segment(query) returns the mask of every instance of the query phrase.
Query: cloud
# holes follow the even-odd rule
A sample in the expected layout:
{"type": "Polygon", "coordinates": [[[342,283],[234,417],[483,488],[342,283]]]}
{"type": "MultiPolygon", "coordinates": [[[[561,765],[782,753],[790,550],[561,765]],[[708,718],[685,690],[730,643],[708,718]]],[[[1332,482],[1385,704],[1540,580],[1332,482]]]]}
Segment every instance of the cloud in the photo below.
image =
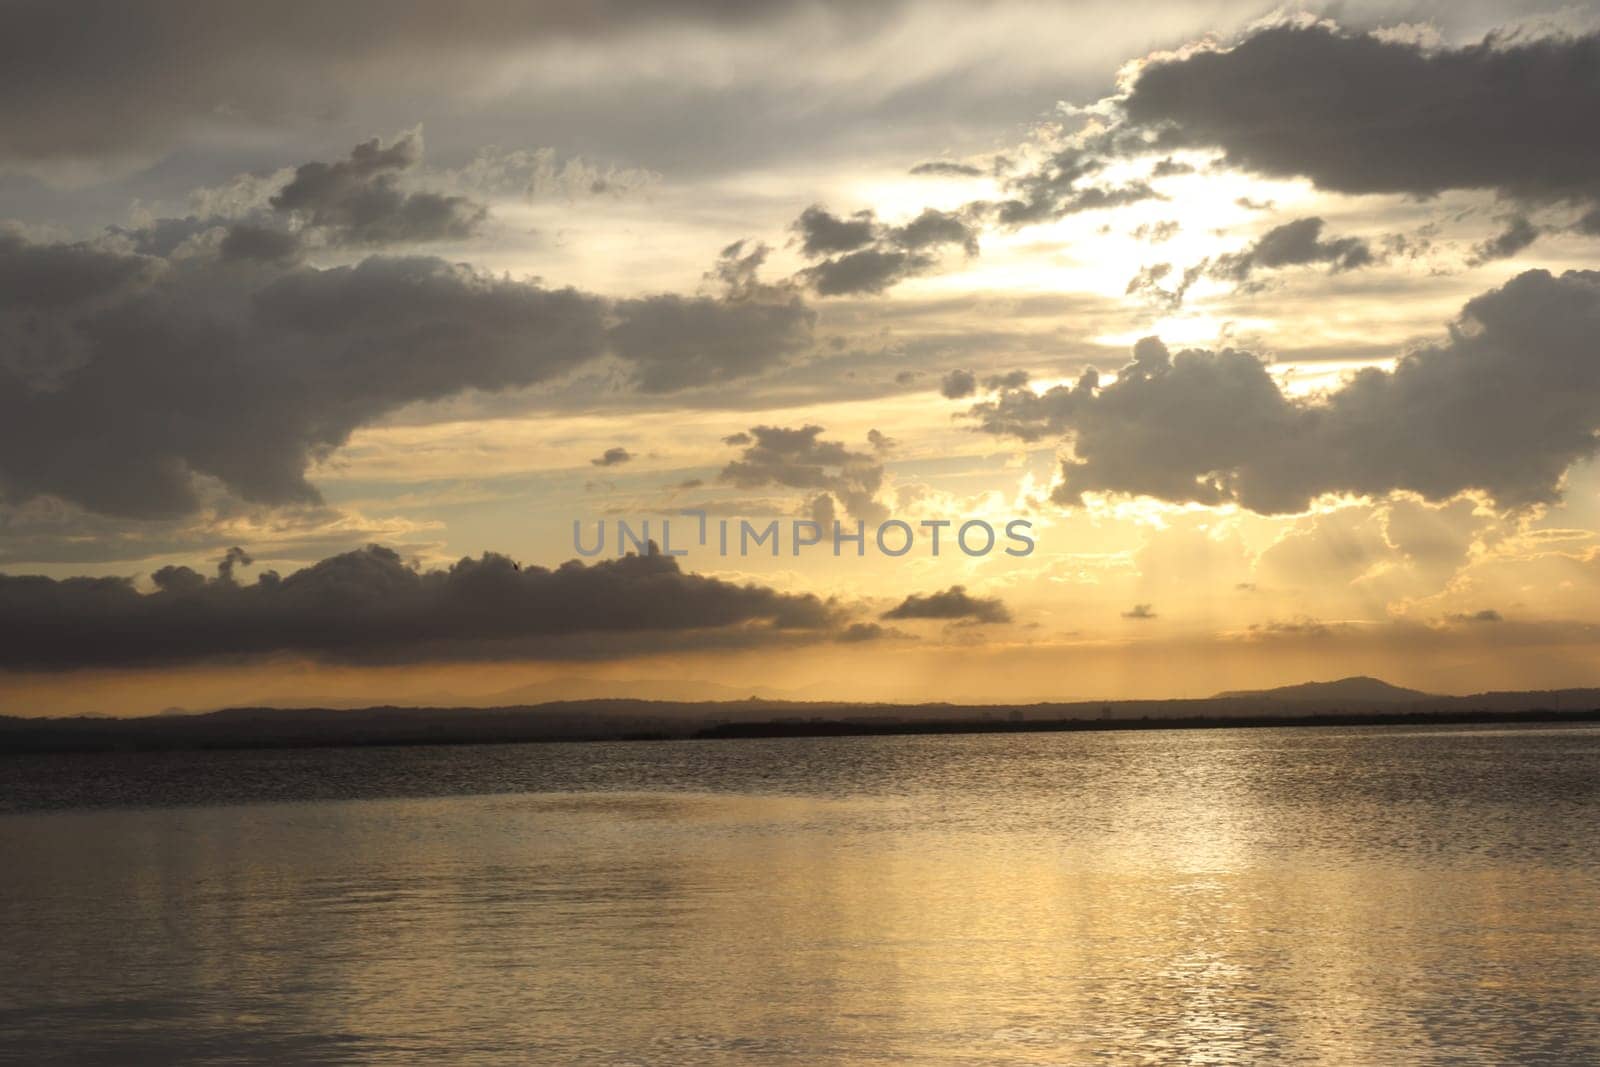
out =
{"type": "Polygon", "coordinates": [[[841,643],[857,643],[888,638],[905,636],[901,631],[875,623],[867,623],[858,622],[849,625],[839,632],[835,640],[841,643]]]}
{"type": "Polygon", "coordinates": [[[161,218],[137,230],[112,229],[127,239],[140,254],[168,258],[196,242],[219,238],[222,259],[289,264],[311,248],[348,246],[362,248],[468,239],[476,234],[487,215],[487,208],[463,196],[403,189],[402,179],[422,163],[423,145],[420,130],[411,130],[385,145],[378,137],[356,145],[347,158],[333,162],[312,161],[270,179],[244,174],[219,187],[190,195],[200,213],[183,218],[161,218]]]}
{"type": "Polygon", "coordinates": [[[801,275],[820,296],[831,296],[880,293],[901,281],[926,272],[935,265],[932,257],[901,251],[869,248],[828,260],[804,270],[801,275]]]}
{"type": "MultiPolygon", "coordinates": [[[[115,2],[94,2],[71,13],[46,0],[19,0],[0,6],[0,160],[74,160],[119,154],[149,156],[190,135],[212,132],[222,125],[246,135],[273,134],[298,123],[319,122],[381,106],[386,98],[467,95],[480,109],[495,101],[494,82],[505,61],[539,50],[603,49],[607,41],[651,32],[700,37],[707,31],[741,36],[804,10],[809,15],[822,7],[849,36],[892,12],[859,12],[853,4],[779,2],[752,7],[709,0],[677,4],[669,11],[634,0],[608,4],[604,11],[583,11],[555,2],[465,4],[446,12],[429,3],[347,0],[334,8],[295,0],[267,9],[252,4],[175,0],[132,18],[115,2]]],[[[651,94],[681,108],[682,94],[668,94],[652,79],[651,94]]],[[[604,96],[586,83],[583,97],[604,96]]],[[[559,103],[570,110],[582,102],[568,98],[559,103]]]]}
{"type": "Polygon", "coordinates": [[[1163,304],[1175,304],[1172,294],[1161,288],[1160,284],[1171,272],[1174,266],[1170,263],[1162,262],[1142,267],[1134,277],[1130,279],[1125,288],[1125,295],[1143,295],[1163,304]]]}
{"type": "Polygon", "coordinates": [[[977,387],[976,375],[969,370],[957,369],[949,372],[942,378],[940,389],[942,395],[949,399],[959,399],[975,394],[977,387]]]}
{"type": "Polygon", "coordinates": [[[1190,288],[1206,274],[1211,265],[1210,261],[1204,259],[1187,268],[1174,278],[1172,264],[1165,262],[1144,266],[1125,286],[1125,295],[1140,297],[1152,305],[1160,308],[1173,309],[1180,307],[1190,288]],[[1170,278],[1174,280],[1170,288],[1164,288],[1162,283],[1170,278]]]}
{"type": "Polygon", "coordinates": [[[993,216],[1001,225],[1013,228],[1062,218],[1087,211],[1111,209],[1149,200],[1162,200],[1166,199],[1145,182],[1138,181],[1119,186],[1092,186],[1080,189],[1070,182],[1060,182],[1046,178],[1032,183],[1024,180],[1025,197],[1006,200],[992,206],[993,216]]]}
{"type": "Polygon", "coordinates": [[[1476,265],[1514,256],[1534,243],[1543,232],[1525,216],[1519,214],[1506,219],[1506,228],[1494,237],[1475,246],[1469,264],[1476,265]]]}
{"type": "Polygon", "coordinates": [[[1151,604],[1147,603],[1140,603],[1135,605],[1130,609],[1121,613],[1122,618],[1132,620],[1152,620],[1158,617],[1151,604]]]}
{"type": "MultiPolygon", "coordinates": [[[[988,220],[1010,229],[1057,220],[1082,212],[1111,209],[1145,201],[1167,199],[1146,181],[1132,181],[1117,185],[1086,185],[1082,183],[1104,171],[1108,160],[1127,150],[1121,130],[1092,126],[1046,156],[1006,175],[1002,184],[1011,197],[998,201],[972,201],[963,210],[968,216],[988,220]]],[[[1158,177],[1181,171],[1158,166],[1158,177]]],[[[1002,162],[1001,171],[1010,170],[1011,164],[1002,162]]],[[[1140,139],[1137,145],[1147,147],[1147,143],[1140,139]]]]}
{"type": "Polygon", "coordinates": [[[1154,179],[1192,174],[1197,170],[1193,165],[1168,157],[1157,162],[1152,169],[1150,177],[1154,179]]]}
{"type": "Polygon", "coordinates": [[[1003,224],[1015,226],[1057,218],[1059,205],[1077,194],[1077,182],[1103,169],[1104,163],[1088,152],[1074,146],[1058,151],[1028,171],[1006,179],[1007,188],[1019,195],[996,204],[981,204],[984,209],[996,215],[1003,224]]]}
{"type": "Polygon", "coordinates": [[[650,170],[592,163],[580,156],[560,157],[553,147],[508,150],[491,146],[479,149],[465,166],[447,171],[448,180],[453,184],[482,196],[515,195],[530,200],[546,197],[573,199],[603,196],[618,199],[654,189],[661,184],[662,175],[650,170]]]}
{"type": "Polygon", "coordinates": [[[1506,509],[1557,501],[1567,468],[1595,454],[1600,423],[1600,363],[1594,359],[1593,331],[1600,314],[1600,273],[1528,271],[1467,303],[1445,339],[1403,354],[1392,371],[1368,366],[1326,394],[1302,398],[1285,395],[1262,361],[1247,352],[1188,350],[1173,356],[1157,338],[1146,338],[1135,345],[1134,360],[1107,386],[1091,368],[1074,384],[1040,392],[1007,388],[969,410],[980,430],[1034,440],[1059,433],[1071,438],[1071,452],[1051,497],[1059,504],[1076,506],[1087,492],[1122,493],[1210,505],[1234,503],[1261,513],[1297,513],[1328,492],[1377,497],[1404,491],[1435,501],[1478,490],[1506,509]]]}
{"type": "Polygon", "coordinates": [[[218,580],[229,584],[234,581],[234,567],[243,566],[247,567],[253,565],[253,559],[244,549],[238,546],[229,548],[218,565],[218,580]]]}
{"type": "Polygon", "coordinates": [[[1243,282],[1256,270],[1327,263],[1330,273],[1338,273],[1370,265],[1375,261],[1369,245],[1360,238],[1348,237],[1323,240],[1320,235],[1325,222],[1316,216],[1296,220],[1273,228],[1244,250],[1219,257],[1208,270],[1213,276],[1243,282]]]}
{"type": "Polygon", "coordinates": [[[802,239],[801,250],[807,257],[814,257],[857,250],[873,242],[876,238],[878,227],[871,210],[859,212],[847,219],[838,218],[819,205],[813,205],[802,212],[793,227],[802,239]]]}
{"type": "Polygon", "coordinates": [[[1455,623],[1476,624],[1499,623],[1505,620],[1499,611],[1492,609],[1484,609],[1474,612],[1453,614],[1447,617],[1449,621],[1455,623]]]}
{"type": "Polygon", "coordinates": [[[725,382],[763,372],[810,348],[815,315],[797,296],[781,302],[733,300],[664,294],[617,302],[618,323],[607,336],[618,355],[634,364],[631,382],[644,393],[661,393],[725,382]]]}
{"type": "Polygon", "coordinates": [[[299,236],[287,230],[247,223],[238,223],[229,227],[219,247],[219,255],[225,261],[253,261],[271,264],[289,264],[300,258],[303,248],[299,236]]]}
{"type": "Polygon", "coordinates": [[[970,596],[963,585],[954,585],[943,591],[924,595],[914,594],[908,596],[897,606],[884,613],[881,618],[893,620],[933,619],[938,620],[968,620],[976,624],[993,624],[1009,622],[1012,616],[1000,598],[986,598],[970,596]]]}
{"type": "Polygon", "coordinates": [[[1228,50],[1200,50],[1145,64],[1121,105],[1130,123],[1159,132],[1163,145],[1219,147],[1230,165],[1274,177],[1306,176],[1322,189],[1346,193],[1394,193],[1427,196],[1451,189],[1490,189],[1508,198],[1534,201],[1591,200],[1600,189],[1600,143],[1585,133],[1584,117],[1600,112],[1600,36],[1528,38],[1489,37],[1465,48],[1438,48],[1373,34],[1349,34],[1321,25],[1280,25],[1259,31],[1228,50]]]}
{"type": "Polygon", "coordinates": [[[427,192],[403,192],[398,175],[420,164],[423,148],[420,134],[413,131],[386,145],[376,138],[357,145],[346,159],[331,163],[309,162],[298,167],[292,180],[270,199],[271,207],[323,232],[332,241],[339,244],[376,245],[464,239],[473,235],[488,213],[485,208],[463,197],[427,192]]]}
{"type": "Polygon", "coordinates": [[[750,374],[809,343],[810,313],[800,305],[662,296],[608,305],[599,297],[491,276],[437,259],[372,257],[350,267],[280,271],[244,263],[220,272],[207,262],[137,264],[125,256],[0,243],[0,272],[27,276],[29,283],[0,296],[0,314],[29,318],[60,343],[44,353],[53,383],[29,383],[40,371],[0,367],[0,491],[15,499],[49,493],[101,512],[140,517],[170,516],[195,509],[195,476],[215,477],[246,500],[278,504],[316,501],[304,472],[358,427],[406,404],[475,389],[494,391],[544,382],[612,349],[631,364],[640,389],[659,391],[750,374]],[[148,279],[107,302],[94,278],[148,279]]]}
{"type": "Polygon", "coordinates": [[[968,177],[981,176],[986,172],[978,167],[969,164],[947,161],[930,161],[914,165],[908,173],[917,176],[968,177]]]}
{"type": "Polygon", "coordinates": [[[1329,637],[1335,634],[1335,629],[1318,619],[1308,616],[1301,616],[1290,620],[1271,620],[1267,622],[1250,624],[1245,632],[1245,636],[1255,638],[1286,637],[1329,637]]]}
{"type": "Polygon", "coordinates": [[[758,276],[769,249],[741,241],[724,248],[708,278],[725,288],[720,297],[663,294],[616,302],[617,321],[608,334],[617,355],[633,363],[632,384],[645,393],[661,393],[714,384],[761,373],[810,348],[816,316],[793,286],[786,283],[764,283],[758,276]]]}
{"type": "Polygon", "coordinates": [[[351,265],[321,269],[272,254],[270,238],[247,254],[228,245],[244,232],[236,227],[219,245],[180,240],[169,258],[125,252],[129,239],[117,234],[97,243],[34,244],[0,231],[0,340],[11,341],[0,352],[0,498],[15,503],[50,495],[102,514],[169,519],[198,509],[201,481],[211,479],[248,502],[273,505],[316,503],[320,498],[305,474],[359,428],[409,404],[446,398],[469,391],[496,392],[543,384],[610,354],[620,359],[637,391],[662,393],[755,375],[810,347],[814,314],[791,286],[763,284],[755,274],[765,250],[731,246],[713,272],[726,288],[721,296],[664,294],[619,301],[490,274],[433,257],[374,255],[351,265]]]}
{"type": "Polygon", "coordinates": [[[604,467],[609,467],[624,464],[636,457],[625,448],[619,446],[609,448],[600,456],[591,460],[591,464],[604,467]]]}
{"type": "Polygon", "coordinates": [[[727,464],[719,475],[721,481],[746,489],[773,485],[805,490],[823,490],[811,502],[811,514],[832,516],[834,497],[854,517],[878,522],[887,513],[876,498],[883,485],[884,467],[875,454],[851,450],[841,442],[821,440],[822,426],[809,425],[798,428],[759,426],[724,439],[726,443],[744,446],[739,458],[727,464]]]}
{"type": "Polygon", "coordinates": [[[829,257],[797,273],[796,279],[823,296],[881,293],[902,280],[932,271],[940,262],[930,251],[948,245],[960,246],[969,257],[978,253],[977,228],[963,213],[926,209],[904,225],[885,225],[869,209],[845,218],[835,216],[817,204],[806,209],[792,226],[801,241],[801,252],[809,258],[829,257]]]}
{"type": "Polygon", "coordinates": [[[1142,224],[1134,229],[1131,234],[1137,240],[1147,240],[1152,243],[1161,243],[1168,240],[1180,231],[1180,223],[1176,220],[1166,220],[1158,222],[1142,224]]]}
{"type": "Polygon", "coordinates": [[[391,663],[623,655],[677,647],[686,638],[713,647],[826,637],[845,625],[835,607],[810,595],[793,595],[682,572],[675,559],[658,554],[623,557],[587,565],[574,560],[553,569],[521,565],[494,552],[435,571],[412,568],[393,549],[373,546],[325,559],[286,577],[265,571],[250,585],[234,581],[232,567],[249,563],[243,552],[231,552],[211,580],[186,567],[166,567],[152,575],[156,591],[142,594],[128,578],[52,578],[0,575],[0,628],[10,636],[0,647],[0,669],[37,671],[177,665],[218,660],[239,661],[289,653],[331,663],[391,663]]]}

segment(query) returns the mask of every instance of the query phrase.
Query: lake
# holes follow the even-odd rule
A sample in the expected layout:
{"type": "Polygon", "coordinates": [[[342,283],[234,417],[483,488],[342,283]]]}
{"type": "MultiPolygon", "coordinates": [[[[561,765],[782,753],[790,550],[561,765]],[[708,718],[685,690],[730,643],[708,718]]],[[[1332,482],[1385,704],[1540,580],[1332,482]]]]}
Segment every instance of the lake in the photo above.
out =
{"type": "Polygon", "coordinates": [[[0,1055],[20,1063],[903,1064],[1600,1063],[1600,728],[1378,727],[1015,734],[14,757],[0,759],[0,1055]]]}

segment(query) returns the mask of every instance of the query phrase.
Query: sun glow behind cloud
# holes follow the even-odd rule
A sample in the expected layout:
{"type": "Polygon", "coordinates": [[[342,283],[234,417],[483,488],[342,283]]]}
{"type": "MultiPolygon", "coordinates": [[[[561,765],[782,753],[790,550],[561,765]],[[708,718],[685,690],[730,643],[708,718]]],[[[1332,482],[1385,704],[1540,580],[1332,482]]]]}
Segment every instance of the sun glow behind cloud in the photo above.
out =
{"type": "MultiPolygon", "coordinates": [[[[183,372],[139,399],[161,426],[212,427],[218,411],[257,436],[256,456],[195,476],[204,508],[175,518],[110,516],[46,493],[0,514],[5,570],[136,575],[142,589],[169,562],[208,573],[233,543],[283,571],[376,539],[432,566],[493,549],[542,566],[569,559],[572,517],[661,516],[686,505],[787,520],[810,514],[829,471],[745,487],[722,478],[752,429],[821,426],[820,440],[878,469],[870,503],[902,517],[1028,515],[1040,544],[1029,560],[704,560],[705,571],[851,603],[864,623],[889,599],[961,585],[1006,599],[1015,620],[989,629],[930,627],[913,642],[883,646],[881,679],[866,648],[741,656],[728,672],[824,673],[841,691],[914,693],[945,648],[1001,665],[1049,650],[1170,647],[1197,672],[1204,640],[1250,641],[1252,656],[1288,641],[1280,665],[1312,663],[1316,641],[1348,658],[1377,657],[1366,631],[1402,620],[1465,640],[1462,618],[1558,626],[1594,620],[1596,474],[1581,461],[1571,468],[1562,501],[1517,509],[1474,494],[1488,476],[1473,470],[1464,495],[1428,503],[1354,479],[1284,515],[1094,490],[1077,507],[1050,500],[1079,444],[1072,427],[1026,442],[981,432],[970,410],[1018,370],[1036,394],[1075,383],[1088,365],[1112,388],[1141,338],[1159,336],[1169,348],[1253,352],[1289,398],[1316,405],[1365,367],[1390,371],[1411,344],[1441,342],[1464,304],[1533,268],[1590,267],[1595,247],[1572,203],[1465,185],[1428,197],[1390,190],[1334,193],[1313,177],[1276,179],[1218,165],[1225,147],[1115,157],[1074,186],[1124,190],[1149,181],[1156,196],[1011,228],[992,209],[1090,123],[1118,122],[1112,75],[1131,58],[1192,43],[1217,20],[1175,4],[1130,20],[1120,4],[833,12],[812,6],[734,22],[673,16],[649,49],[576,20],[559,43],[521,37],[486,52],[433,113],[413,114],[424,95],[369,91],[328,63],[351,108],[347,118],[296,118],[297,96],[270,128],[205,103],[203,118],[152,115],[149,131],[178,145],[165,169],[95,191],[6,187],[2,214],[24,216],[26,248],[91,238],[68,256],[144,256],[163,279],[206,277],[159,293],[169,307],[206,308],[225,333],[255,343],[275,299],[373,259],[472,264],[478,289],[573,291],[593,309],[594,358],[550,352],[550,375],[521,367],[553,329],[541,318],[500,333],[505,360],[466,367],[480,320],[447,315],[392,334],[440,269],[350,333],[350,347],[323,378],[291,376],[352,294],[297,309],[282,347],[212,345],[208,373],[238,358],[249,374],[194,405],[183,372]],[[351,171],[370,137],[378,154],[414,137],[415,159],[355,182],[375,204],[483,206],[482,225],[341,242],[337,226],[270,206],[301,164],[351,171]],[[820,292],[795,224],[815,204],[846,221],[873,212],[875,252],[906,251],[887,235],[930,209],[961,213],[977,241],[929,245],[926,263],[846,292],[820,292]],[[702,379],[640,389],[639,367],[609,342],[630,297],[672,308],[635,337],[647,357],[672,325],[706,326],[721,360],[702,379]],[[1371,259],[1357,268],[1316,256],[1234,273],[1216,268],[1277,229],[1318,218],[1322,242],[1364,242],[1371,259]],[[306,240],[298,267],[217,259],[226,230],[242,221],[306,240]],[[720,316],[763,304],[801,309],[803,327],[777,339],[720,316]],[[330,400],[319,419],[275,438],[292,405],[247,426],[270,399],[330,400]],[[1535,237],[1500,259],[1475,252],[1504,232],[1520,211],[1535,237]],[[535,182],[495,168],[546,151],[560,166],[535,182]],[[769,249],[756,274],[727,276],[724,249],[769,249]],[[114,233],[96,210],[150,195],[114,233]],[[938,160],[975,167],[975,174],[911,173],[938,160]],[[247,185],[254,199],[220,206],[247,185]],[[260,403],[223,405],[253,390],[260,403]]],[[[102,410],[95,430],[127,433],[116,460],[168,447],[183,434],[150,435],[102,410]]],[[[24,355],[79,354],[76,334],[21,331],[24,355]]],[[[1429,53],[1468,42],[1480,16],[1443,13],[1429,53]]],[[[1106,662],[1083,665],[1082,683],[1144,684],[1106,662]]],[[[1016,695],[1047,691],[1047,667],[1018,667],[1016,695]]],[[[675,371],[698,354],[692,342],[650,366],[675,371]]],[[[201,467],[224,434],[172,461],[201,467]]],[[[1256,11],[1239,8],[1219,42],[1230,45],[1256,11]]],[[[92,148],[114,133],[87,121],[75,134],[92,148]]],[[[65,494],[96,480],[92,471],[54,486],[65,494]]],[[[84,435],[49,454],[68,464],[84,435]]],[[[709,651],[693,670],[723,670],[709,651]]],[[[1505,384],[1534,382],[1532,363],[1505,384]]]]}

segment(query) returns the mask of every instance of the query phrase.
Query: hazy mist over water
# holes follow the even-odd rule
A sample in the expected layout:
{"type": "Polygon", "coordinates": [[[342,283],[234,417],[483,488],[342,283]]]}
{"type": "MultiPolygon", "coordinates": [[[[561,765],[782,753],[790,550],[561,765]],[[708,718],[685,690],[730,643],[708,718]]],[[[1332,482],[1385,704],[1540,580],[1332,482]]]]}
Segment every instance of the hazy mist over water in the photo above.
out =
{"type": "Polygon", "coordinates": [[[1331,1063],[1600,1062],[1600,729],[1374,728],[968,736],[31,757],[0,761],[0,1055],[29,1063],[415,1062],[660,1064],[1331,1063]]]}

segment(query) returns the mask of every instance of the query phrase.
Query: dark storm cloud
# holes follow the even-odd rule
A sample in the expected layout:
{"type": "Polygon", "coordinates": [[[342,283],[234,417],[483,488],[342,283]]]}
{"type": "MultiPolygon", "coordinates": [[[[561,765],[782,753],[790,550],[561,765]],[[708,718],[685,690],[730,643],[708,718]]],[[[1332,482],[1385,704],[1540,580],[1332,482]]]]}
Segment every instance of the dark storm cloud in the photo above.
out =
{"type": "Polygon", "coordinates": [[[879,293],[907,278],[926,273],[939,265],[931,250],[950,245],[960,246],[968,257],[978,253],[977,228],[964,213],[926,209],[905,225],[883,225],[869,209],[843,219],[814,204],[803,212],[792,227],[801,239],[801,250],[808,258],[831,257],[799,272],[797,279],[823,296],[834,296],[879,293]]]}
{"type": "Polygon", "coordinates": [[[1299,512],[1325,492],[1379,497],[1404,490],[1438,501],[1476,489],[1508,509],[1556,501],[1568,467],[1595,454],[1600,423],[1600,364],[1593,341],[1600,324],[1600,273],[1530,271],[1468,302],[1446,339],[1405,353],[1392,371],[1368,367],[1328,394],[1300,399],[1283,393],[1262,361],[1245,352],[1187,350],[1174,356],[1154,337],[1135,346],[1135,359],[1104,387],[1092,368],[1074,385],[1041,392],[1010,388],[970,409],[981,430],[1030,440],[1068,434],[1073,448],[1052,498],[1064,505],[1080,504],[1084,492],[1114,492],[1214,505],[1232,502],[1262,513],[1299,512]]]}
{"type": "Polygon", "coordinates": [[[628,462],[636,457],[625,448],[619,446],[607,449],[602,455],[590,461],[592,465],[607,467],[620,465],[628,462]]]}
{"type": "Polygon", "coordinates": [[[878,228],[872,211],[862,211],[848,218],[839,218],[817,204],[802,212],[793,227],[802,240],[801,250],[808,258],[853,251],[872,243],[876,237],[878,228]]]}
{"type": "Polygon", "coordinates": [[[1324,220],[1315,216],[1291,221],[1269,231],[1244,250],[1218,257],[1208,270],[1213,276],[1243,282],[1256,270],[1327,263],[1332,274],[1372,265],[1375,257],[1365,240],[1352,237],[1321,239],[1324,220]]]}
{"type": "Polygon", "coordinates": [[[969,620],[975,623],[1002,623],[1011,621],[1011,614],[1000,598],[985,598],[969,595],[963,585],[955,585],[946,590],[925,595],[913,594],[908,596],[898,605],[880,616],[885,619],[898,620],[930,619],[939,620],[969,620]]]}
{"type": "Polygon", "coordinates": [[[546,382],[611,352],[624,361],[640,390],[660,392],[752,375],[809,345],[813,314],[794,292],[759,285],[746,258],[727,268],[736,281],[722,297],[662,295],[621,302],[487,274],[435,258],[373,256],[353,266],[325,269],[198,253],[168,260],[84,245],[34,245],[0,233],[0,337],[15,338],[0,360],[0,495],[14,502],[52,495],[97,512],[144,518],[180,516],[199,506],[198,477],[212,478],[246,501],[274,505],[315,502],[319,497],[305,477],[310,465],[344,443],[355,429],[406,405],[472,391],[496,392],[546,382]]]}
{"type": "Polygon", "coordinates": [[[0,227],[0,305],[6,308],[27,308],[41,311],[110,300],[130,285],[146,279],[158,270],[159,264],[141,256],[124,254],[88,243],[39,245],[0,227]]]}
{"type": "Polygon", "coordinates": [[[246,263],[220,269],[211,262],[169,262],[158,280],[104,307],[68,311],[58,320],[80,345],[84,357],[51,389],[32,389],[10,381],[0,391],[0,486],[9,497],[52,494],[98,511],[135,516],[171,516],[195,508],[194,475],[214,476],[247,500],[268,503],[308,502],[318,497],[303,475],[313,459],[342,444],[356,427],[410,402],[446,396],[467,388],[500,389],[545,380],[601,352],[603,305],[596,298],[503,280],[429,258],[371,258],[354,267],[270,272],[246,263]]]}
{"type": "Polygon", "coordinates": [[[322,231],[335,244],[378,245],[464,239],[472,235],[487,215],[486,209],[466,198],[429,192],[406,192],[399,187],[399,175],[421,163],[422,145],[419,134],[409,133],[384,146],[377,138],[357,145],[348,158],[331,163],[311,162],[301,165],[290,182],[271,198],[271,207],[322,231]]]}
{"type": "Polygon", "coordinates": [[[958,213],[941,211],[929,208],[924,210],[910,222],[898,227],[889,227],[883,237],[891,244],[914,251],[947,245],[958,245],[969,255],[977,255],[978,248],[976,231],[967,219],[958,213]]]}
{"type": "Polygon", "coordinates": [[[248,567],[254,563],[252,558],[245,550],[238,546],[229,548],[218,564],[218,581],[225,583],[234,583],[234,568],[241,566],[248,567]]]}
{"type": "Polygon", "coordinates": [[[798,428],[755,426],[750,431],[725,438],[725,443],[743,447],[739,458],[727,464],[719,476],[721,481],[743,488],[771,486],[824,491],[811,501],[813,514],[833,515],[832,502],[835,497],[852,516],[875,522],[886,514],[875,498],[883,484],[884,466],[875,454],[850,449],[841,442],[821,440],[822,426],[809,425],[798,428]]]}
{"type": "Polygon", "coordinates": [[[936,264],[932,257],[903,251],[869,248],[825,261],[801,272],[801,276],[822,296],[880,293],[902,280],[927,272],[936,264]]]}
{"type": "Polygon", "coordinates": [[[1220,146],[1228,164],[1271,176],[1309,176],[1320,188],[1347,193],[1399,193],[1425,196],[1451,189],[1488,189],[1511,198],[1539,201],[1592,199],[1600,190],[1600,142],[1588,130],[1600,109],[1600,35],[1524,39],[1491,37],[1464,48],[1426,48],[1412,43],[1344,33],[1322,26],[1279,26],[1258,32],[1228,51],[1202,51],[1144,67],[1122,105],[1131,123],[1158,130],[1165,145],[1220,146]]]}
{"type": "Polygon", "coordinates": [[[1516,215],[1506,220],[1506,228],[1493,237],[1475,246],[1469,262],[1473,265],[1480,265],[1487,262],[1512,257],[1531,245],[1540,237],[1542,231],[1524,215],[1516,215]]]}
{"type": "Polygon", "coordinates": [[[580,645],[586,657],[673,647],[678,636],[735,645],[827,634],[844,625],[835,607],[810,595],[793,595],[682,572],[673,558],[657,554],[606,560],[587,566],[575,560],[553,569],[521,565],[493,552],[461,560],[445,570],[418,571],[390,549],[371,547],[332,557],[283,578],[269,571],[248,585],[234,580],[233,568],[250,562],[241,550],[228,553],[215,579],[183,567],[166,567],[152,575],[157,591],[144,594],[124,578],[53,578],[0,575],[0,670],[55,670],[169,665],[292,654],[333,662],[385,663],[562,657],[580,645]]]}
{"type": "Polygon", "coordinates": [[[299,258],[302,248],[299,236],[287,230],[239,222],[229,227],[219,247],[219,252],[223,259],[288,264],[299,258]]]}

